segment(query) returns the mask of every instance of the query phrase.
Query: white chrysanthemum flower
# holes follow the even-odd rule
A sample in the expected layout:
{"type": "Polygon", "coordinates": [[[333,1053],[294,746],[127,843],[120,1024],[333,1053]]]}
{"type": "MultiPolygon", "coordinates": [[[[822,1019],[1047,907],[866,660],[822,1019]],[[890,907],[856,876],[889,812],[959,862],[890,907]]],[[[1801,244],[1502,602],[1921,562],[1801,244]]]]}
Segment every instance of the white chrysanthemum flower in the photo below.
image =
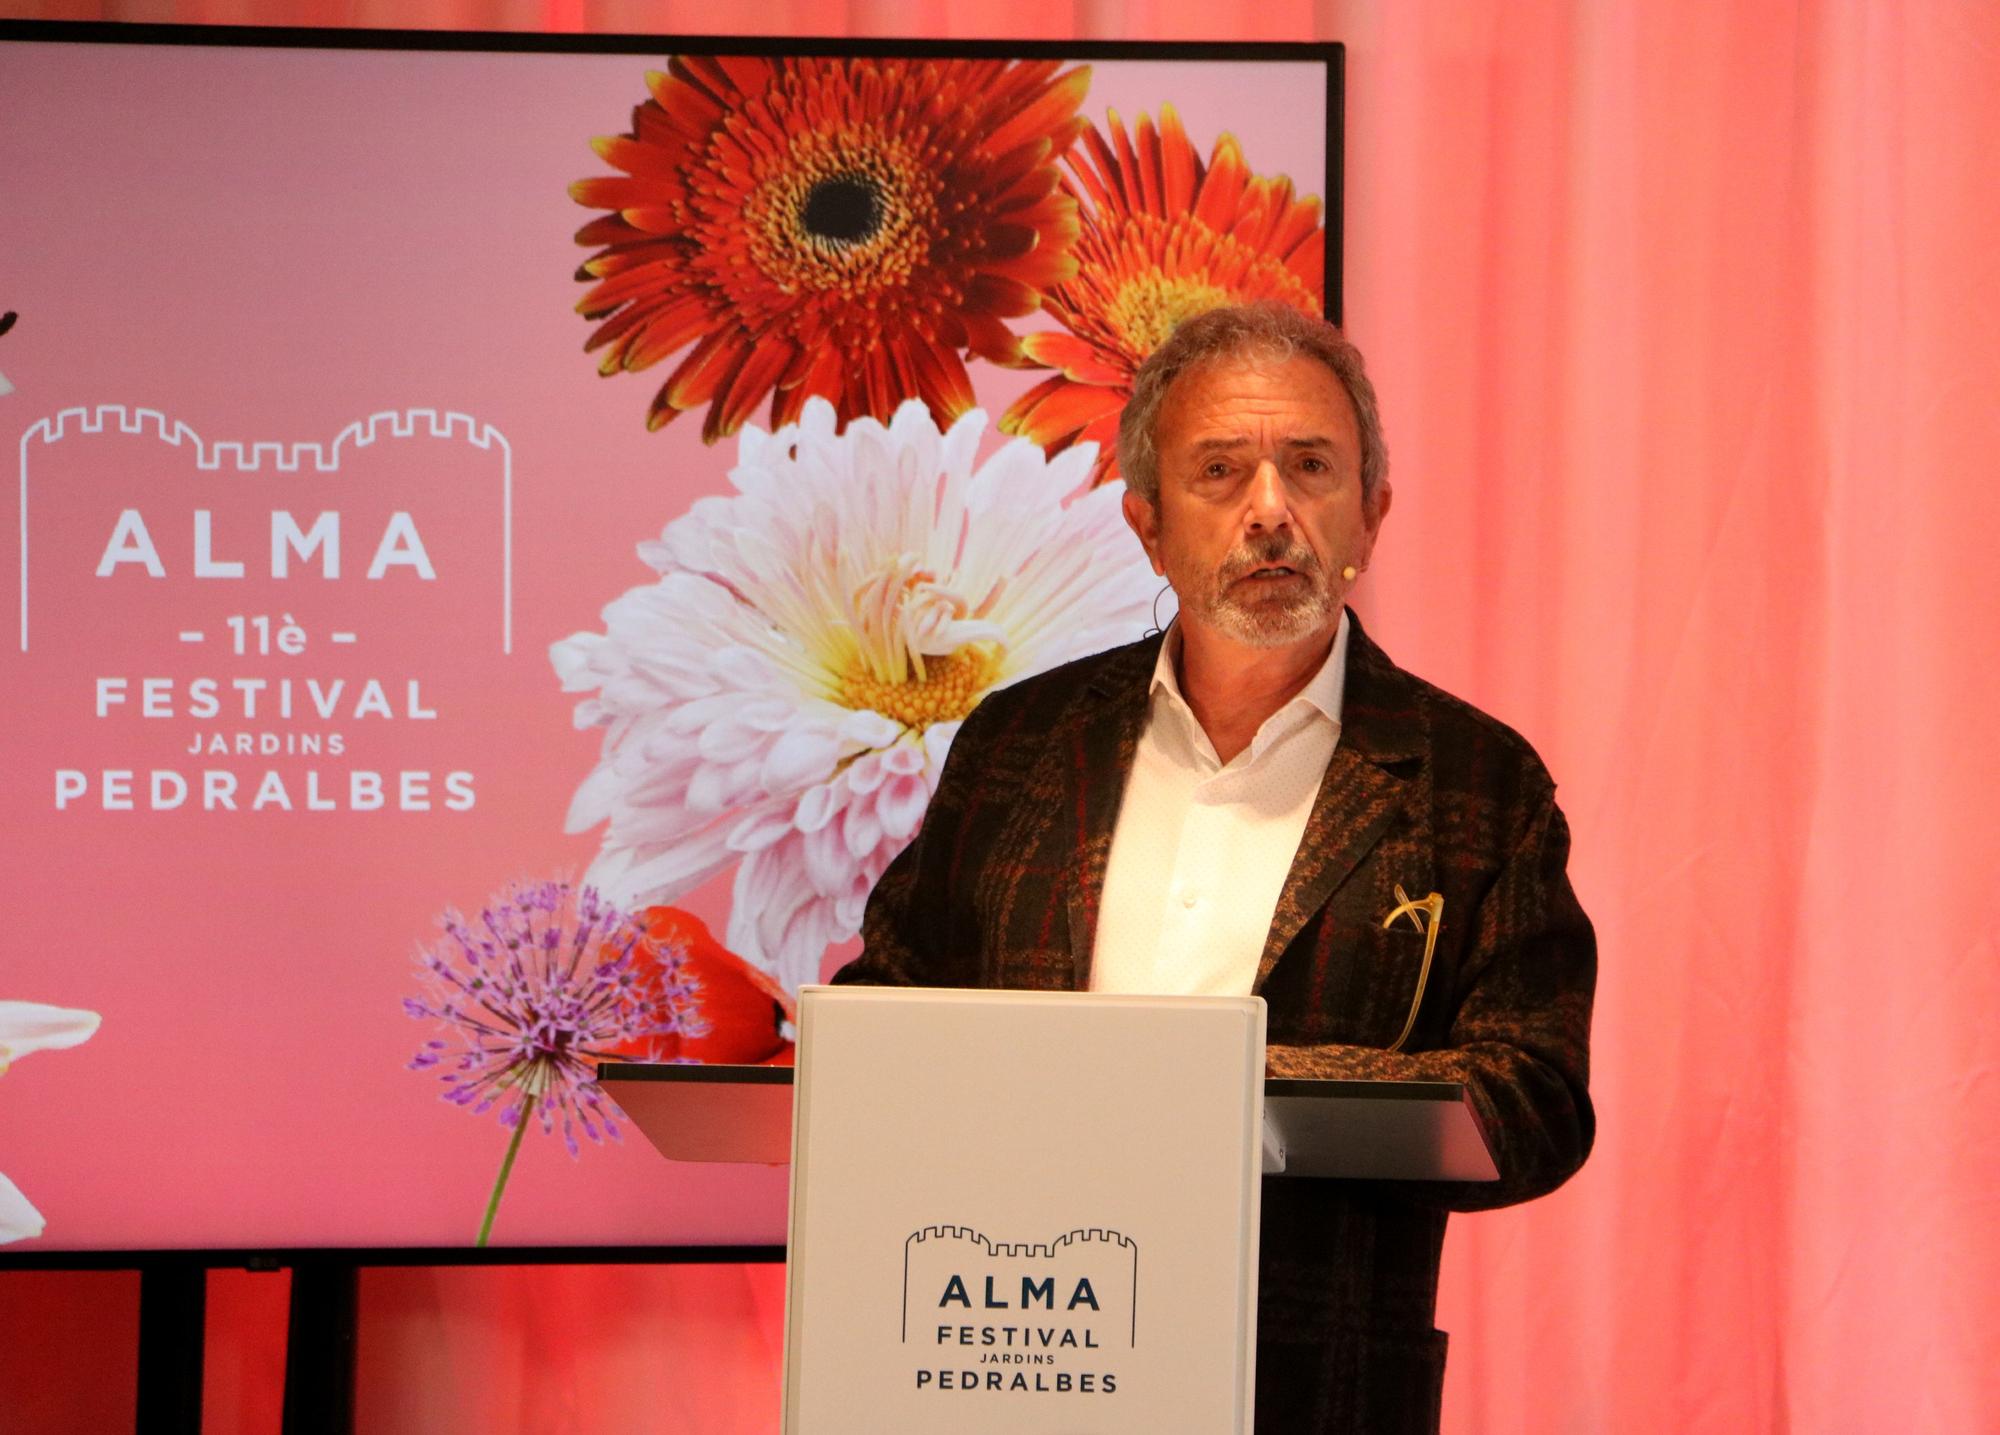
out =
{"type": "Polygon", "coordinates": [[[0,1000],[0,1074],[13,1062],[34,1051],[65,1049],[79,1045],[96,1032],[102,1020],[97,1013],[78,1009],[66,1009],[33,1002],[0,1000]]]}
{"type": "Polygon", "coordinates": [[[602,849],[584,880],[629,906],[668,902],[739,861],[726,944],[791,988],[816,979],[826,946],[856,934],[869,890],[917,829],[960,721],[985,692],[1141,634],[1158,584],[1120,513],[1120,484],[1082,492],[1096,454],[1088,444],[1051,458],[1019,439],[973,466],[987,416],[973,409],[941,434],[922,402],[905,402],[888,426],[864,417],[838,433],[832,405],[812,400],[795,426],[742,430],[732,496],[702,499],[639,553],[662,576],[605,608],[606,633],[580,633],[552,645],[551,658],[566,691],[595,692],[576,707],[577,726],[606,728],[602,757],[571,803],[569,831],[608,822],[602,849]]]}
{"type": "MultiPolygon", "coordinates": [[[[95,1033],[102,1019],[94,1012],[12,1000],[0,1000],[0,1074],[14,1061],[34,1051],[62,1049],[78,1045],[95,1033]]],[[[0,1173],[0,1244],[39,1236],[46,1227],[42,1215],[11,1180],[0,1173]]]]}

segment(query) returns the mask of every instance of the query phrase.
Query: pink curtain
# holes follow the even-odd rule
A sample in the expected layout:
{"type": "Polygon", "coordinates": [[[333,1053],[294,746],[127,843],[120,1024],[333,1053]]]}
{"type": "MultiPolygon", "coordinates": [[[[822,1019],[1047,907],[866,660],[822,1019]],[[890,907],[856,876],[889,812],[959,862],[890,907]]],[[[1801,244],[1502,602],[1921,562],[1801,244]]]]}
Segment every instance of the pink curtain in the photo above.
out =
{"type": "MultiPolygon", "coordinates": [[[[1262,0],[1231,13],[1182,0],[768,0],[754,7],[573,0],[255,4],[251,2],[9,5],[40,17],[649,32],[1343,40],[1348,48],[1347,319],[1379,378],[1398,496],[1362,607],[1396,658],[1523,729],[1557,773],[1576,834],[1575,880],[1603,938],[1594,1086],[1603,1130],[1594,1160],[1565,1190],[1532,1206],[1453,1222],[1440,1322],[1454,1333],[1445,1422],[1451,1432],[2000,1430],[2000,1049],[1992,1030],[2000,1005],[2000,741],[2000,603],[1995,597],[2000,175],[2000,10],[1982,1],[1682,5],[1262,0]]],[[[547,1269],[377,1272],[364,1287],[363,1429],[774,1430],[781,1290],[772,1272],[547,1269]]],[[[211,1363],[265,1389],[276,1373],[251,1299],[211,1311],[211,1363]]],[[[268,1428],[274,1400],[225,1390],[212,1369],[211,1429],[268,1428]]]]}

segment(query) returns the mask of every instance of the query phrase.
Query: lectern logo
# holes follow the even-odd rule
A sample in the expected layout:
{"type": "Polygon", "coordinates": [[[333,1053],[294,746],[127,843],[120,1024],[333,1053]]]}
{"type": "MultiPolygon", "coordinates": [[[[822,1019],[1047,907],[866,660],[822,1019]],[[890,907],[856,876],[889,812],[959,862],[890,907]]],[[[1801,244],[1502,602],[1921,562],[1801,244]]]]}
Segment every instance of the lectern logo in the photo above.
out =
{"type": "Polygon", "coordinates": [[[917,1390],[961,1393],[1109,1395],[1117,1393],[1125,1354],[1137,1346],[1137,1243],[1115,1230],[1076,1229],[1045,1243],[997,1243],[967,1226],[939,1225],[913,1232],[905,1241],[901,1341],[924,1352],[912,1373],[917,1390]]]}

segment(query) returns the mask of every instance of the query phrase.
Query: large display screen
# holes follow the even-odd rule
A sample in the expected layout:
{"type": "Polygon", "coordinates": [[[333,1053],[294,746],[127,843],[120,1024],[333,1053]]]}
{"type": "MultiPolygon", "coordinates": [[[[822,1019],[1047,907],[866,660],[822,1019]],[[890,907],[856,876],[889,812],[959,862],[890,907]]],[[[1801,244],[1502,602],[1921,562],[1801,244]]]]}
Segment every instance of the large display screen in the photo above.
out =
{"type": "Polygon", "coordinates": [[[631,40],[529,49],[497,39],[9,27],[0,32],[0,442],[10,493],[0,525],[0,828],[8,903],[0,941],[0,1252],[690,1245],[781,1241],[784,1171],[666,1163],[589,1079],[597,1059],[788,1061],[792,994],[851,957],[867,891],[919,823],[959,719],[989,689],[1149,631],[1160,587],[1122,521],[1111,437],[1134,365],[1184,315],[1235,298],[1337,311],[1337,48],[1055,49],[631,40]]]}

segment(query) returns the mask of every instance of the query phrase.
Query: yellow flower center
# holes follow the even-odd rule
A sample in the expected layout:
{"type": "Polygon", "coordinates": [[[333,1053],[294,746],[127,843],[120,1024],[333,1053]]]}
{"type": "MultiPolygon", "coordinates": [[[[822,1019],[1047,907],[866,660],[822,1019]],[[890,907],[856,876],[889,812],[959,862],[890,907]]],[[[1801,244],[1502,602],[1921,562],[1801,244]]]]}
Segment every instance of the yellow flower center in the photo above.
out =
{"type": "Polygon", "coordinates": [[[970,643],[949,654],[925,660],[920,674],[914,667],[902,681],[888,681],[876,676],[858,659],[839,677],[839,699],[851,709],[870,709],[918,731],[932,724],[960,719],[968,714],[997,674],[1001,660],[996,644],[970,643]]]}
{"type": "Polygon", "coordinates": [[[1231,303],[1234,297],[1229,290],[1195,277],[1166,275],[1155,270],[1139,273],[1120,286],[1110,302],[1108,317],[1136,354],[1148,355],[1169,337],[1180,322],[1199,313],[1231,303]]]}

